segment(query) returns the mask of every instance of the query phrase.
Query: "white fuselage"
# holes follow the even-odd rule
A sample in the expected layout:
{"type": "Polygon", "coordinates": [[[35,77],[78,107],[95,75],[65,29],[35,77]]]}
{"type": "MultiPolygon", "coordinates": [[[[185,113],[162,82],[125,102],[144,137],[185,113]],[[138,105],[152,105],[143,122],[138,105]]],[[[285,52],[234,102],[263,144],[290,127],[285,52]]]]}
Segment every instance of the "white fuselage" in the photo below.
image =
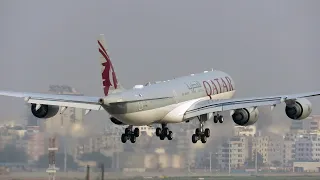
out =
{"type": "Polygon", "coordinates": [[[235,86],[233,81],[229,75],[220,71],[211,71],[203,73],[196,74],[179,78],[169,81],[151,85],[138,89],[127,90],[127,91],[110,95],[105,98],[105,101],[111,103],[109,105],[113,110],[106,108],[110,115],[116,118],[120,121],[126,124],[139,126],[142,125],[147,125],[155,123],[178,123],[188,120],[184,118],[184,113],[196,102],[200,100],[213,99],[229,99],[233,97],[235,93],[235,86]]]}

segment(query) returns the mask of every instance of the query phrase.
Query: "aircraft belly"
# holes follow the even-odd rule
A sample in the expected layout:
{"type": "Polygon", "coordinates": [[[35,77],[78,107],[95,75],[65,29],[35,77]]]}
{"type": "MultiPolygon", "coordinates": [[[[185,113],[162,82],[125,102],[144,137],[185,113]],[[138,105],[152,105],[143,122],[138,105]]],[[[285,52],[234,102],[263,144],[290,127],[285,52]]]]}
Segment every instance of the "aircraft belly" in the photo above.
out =
{"type": "Polygon", "coordinates": [[[184,121],[184,114],[189,107],[193,105],[196,102],[202,100],[209,99],[209,97],[202,97],[204,98],[199,98],[183,102],[176,105],[176,107],[171,110],[160,122],[167,123],[179,123],[184,121]]]}
{"type": "MultiPolygon", "coordinates": [[[[185,121],[184,117],[184,113],[193,105],[198,101],[210,99],[207,95],[206,97],[198,98],[175,104],[173,104],[157,108],[152,109],[126,113],[120,114],[115,114],[111,113],[111,115],[126,124],[131,125],[137,126],[148,125],[155,123],[179,123],[185,121]]],[[[214,99],[228,99],[232,98],[235,92],[236,91],[230,91],[232,92],[220,93],[222,94],[212,95],[211,98],[214,99]]]]}
{"type": "MultiPolygon", "coordinates": [[[[176,108],[175,108],[166,115],[160,122],[167,123],[179,123],[184,121],[187,119],[184,119],[184,113],[193,105],[198,101],[207,100],[210,98],[207,96],[205,97],[199,98],[191,100],[184,102],[178,104],[176,108]]],[[[235,92],[236,91],[229,91],[231,92],[227,92],[211,96],[212,99],[229,99],[233,97],[235,92]]]]}
{"type": "Polygon", "coordinates": [[[123,114],[112,114],[112,115],[120,120],[124,123],[130,125],[138,126],[147,125],[154,124],[152,123],[158,122],[172,110],[178,104],[172,104],[174,105],[170,105],[158,108],[147,110],[129,113],[123,114]]]}

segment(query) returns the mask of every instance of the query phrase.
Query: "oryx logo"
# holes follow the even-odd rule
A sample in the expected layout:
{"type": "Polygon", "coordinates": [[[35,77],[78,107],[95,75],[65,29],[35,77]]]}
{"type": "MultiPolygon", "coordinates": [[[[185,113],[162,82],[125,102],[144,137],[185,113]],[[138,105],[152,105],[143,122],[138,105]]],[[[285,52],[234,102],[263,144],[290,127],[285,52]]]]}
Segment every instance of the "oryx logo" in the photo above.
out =
{"type": "Polygon", "coordinates": [[[109,92],[110,87],[113,86],[116,90],[118,84],[116,74],[115,74],[113,66],[108,55],[106,50],[103,46],[99,40],[98,41],[99,47],[99,51],[104,58],[105,60],[106,61],[101,63],[104,69],[103,68],[102,75],[104,90],[104,94],[107,96],[109,92]]]}

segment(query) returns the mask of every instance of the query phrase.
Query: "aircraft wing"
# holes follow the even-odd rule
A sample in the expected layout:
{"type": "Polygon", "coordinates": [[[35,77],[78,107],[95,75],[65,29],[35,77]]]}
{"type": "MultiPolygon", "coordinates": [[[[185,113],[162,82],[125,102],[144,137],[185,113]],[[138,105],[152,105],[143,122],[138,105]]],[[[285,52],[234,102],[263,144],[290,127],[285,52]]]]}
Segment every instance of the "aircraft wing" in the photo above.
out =
{"type": "Polygon", "coordinates": [[[12,91],[0,91],[0,95],[5,96],[24,98],[25,101],[29,103],[39,104],[54,105],[58,106],[67,107],[80,108],[90,110],[101,110],[102,108],[100,104],[99,103],[99,99],[102,97],[93,97],[78,95],[65,95],[55,94],[35,93],[14,92],[12,91]]]}
{"type": "Polygon", "coordinates": [[[241,108],[246,108],[264,106],[274,106],[283,102],[287,102],[291,100],[294,100],[298,98],[303,98],[315,96],[319,96],[320,92],[311,92],[309,93],[295,94],[289,95],[269,96],[269,97],[247,98],[238,99],[222,100],[207,100],[199,101],[194,104],[186,111],[184,115],[184,119],[187,119],[196,117],[201,115],[204,114],[215,112],[221,112],[231,110],[235,110],[241,108]]]}

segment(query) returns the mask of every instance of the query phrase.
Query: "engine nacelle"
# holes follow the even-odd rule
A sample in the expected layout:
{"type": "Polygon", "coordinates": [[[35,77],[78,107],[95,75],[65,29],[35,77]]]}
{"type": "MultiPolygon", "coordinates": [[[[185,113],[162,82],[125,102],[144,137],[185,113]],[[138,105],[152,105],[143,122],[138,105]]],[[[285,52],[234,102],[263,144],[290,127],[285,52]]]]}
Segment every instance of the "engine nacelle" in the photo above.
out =
{"type": "Polygon", "coordinates": [[[110,119],[114,124],[119,125],[127,125],[122,122],[113,117],[110,117],[110,119]]]}
{"type": "Polygon", "coordinates": [[[45,105],[41,105],[39,109],[37,111],[36,108],[37,105],[35,104],[31,104],[31,111],[34,116],[38,118],[50,118],[55,116],[59,111],[59,106],[45,105]]]}
{"type": "Polygon", "coordinates": [[[237,109],[232,116],[234,122],[238,125],[243,126],[247,126],[252,125],[257,121],[259,116],[259,112],[257,108],[244,108],[240,109],[237,109]]]}
{"type": "Polygon", "coordinates": [[[311,114],[312,110],[312,106],[311,102],[307,99],[306,98],[302,98],[300,99],[296,99],[298,100],[286,102],[285,112],[287,116],[291,119],[296,120],[301,120],[307,118],[311,114]]]}

